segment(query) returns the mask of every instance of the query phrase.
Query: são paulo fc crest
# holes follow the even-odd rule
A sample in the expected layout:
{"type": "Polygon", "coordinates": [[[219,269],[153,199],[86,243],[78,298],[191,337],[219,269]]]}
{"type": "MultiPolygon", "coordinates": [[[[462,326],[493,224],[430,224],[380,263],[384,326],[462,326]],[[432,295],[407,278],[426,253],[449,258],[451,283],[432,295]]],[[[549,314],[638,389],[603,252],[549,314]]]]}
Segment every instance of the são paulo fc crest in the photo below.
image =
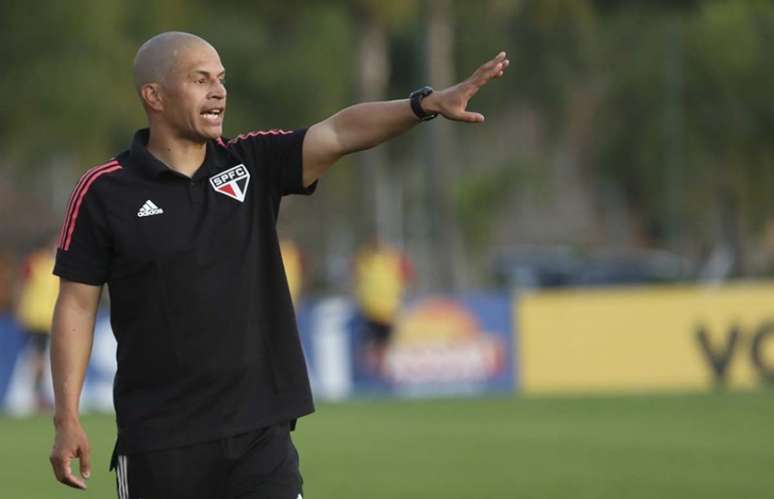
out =
{"type": "Polygon", "coordinates": [[[244,201],[249,183],[250,175],[246,167],[242,164],[240,164],[213,176],[209,179],[212,187],[217,192],[235,199],[240,202],[244,201]]]}

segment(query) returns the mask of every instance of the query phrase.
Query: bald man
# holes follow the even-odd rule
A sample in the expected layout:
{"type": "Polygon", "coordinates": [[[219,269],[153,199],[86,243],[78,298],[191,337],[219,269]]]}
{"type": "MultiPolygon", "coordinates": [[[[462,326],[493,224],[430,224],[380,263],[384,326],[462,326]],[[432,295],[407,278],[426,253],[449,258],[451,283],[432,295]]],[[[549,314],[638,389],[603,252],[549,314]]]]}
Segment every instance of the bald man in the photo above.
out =
{"type": "Polygon", "coordinates": [[[97,306],[105,283],[111,296],[111,321],[118,344],[114,397],[118,434],[111,467],[116,469],[117,494],[120,499],[264,498],[299,499],[303,493],[297,453],[289,436],[296,419],[314,410],[275,227],[281,197],[292,194],[311,195],[319,177],[343,155],[368,149],[439,115],[452,120],[479,124],[485,117],[467,110],[468,101],[490,80],[502,76],[509,63],[504,52],[479,67],[468,79],[438,92],[426,87],[411,93],[409,99],[356,104],[306,129],[254,131],[229,139],[222,136],[227,97],[224,68],[216,50],[202,38],[175,31],[154,36],[140,47],[134,62],[135,83],[149,126],[137,132],[128,150],[85,173],[73,191],[59,240],[55,273],[61,279],[53,326],[51,355],[55,398],[55,438],[50,458],[57,481],[84,490],[92,469],[89,442],[79,419],[78,403],[89,357],[97,306]],[[79,460],[79,474],[71,470],[71,460],[79,460]]]}

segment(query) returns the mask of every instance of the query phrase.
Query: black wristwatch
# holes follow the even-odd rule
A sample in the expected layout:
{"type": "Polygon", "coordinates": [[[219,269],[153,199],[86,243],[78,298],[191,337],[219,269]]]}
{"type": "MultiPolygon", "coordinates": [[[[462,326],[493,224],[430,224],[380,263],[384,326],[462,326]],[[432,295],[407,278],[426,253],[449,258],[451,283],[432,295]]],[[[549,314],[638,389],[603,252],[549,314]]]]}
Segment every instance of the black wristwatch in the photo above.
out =
{"type": "Polygon", "coordinates": [[[414,113],[420,121],[428,121],[437,117],[439,113],[428,113],[424,111],[421,105],[422,100],[433,92],[433,88],[428,85],[410,93],[410,101],[411,107],[414,113]]]}

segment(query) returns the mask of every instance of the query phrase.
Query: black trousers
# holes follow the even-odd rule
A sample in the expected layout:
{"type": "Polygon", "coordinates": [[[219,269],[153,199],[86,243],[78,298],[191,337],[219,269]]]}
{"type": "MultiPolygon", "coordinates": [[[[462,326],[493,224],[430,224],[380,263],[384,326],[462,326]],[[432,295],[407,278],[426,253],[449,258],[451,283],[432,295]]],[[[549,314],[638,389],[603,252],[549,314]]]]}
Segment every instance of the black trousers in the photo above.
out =
{"type": "Polygon", "coordinates": [[[167,449],[136,454],[116,455],[116,470],[117,492],[119,499],[298,499],[302,497],[302,478],[300,474],[298,454],[290,438],[290,425],[286,423],[218,440],[172,449],[167,449]]]}

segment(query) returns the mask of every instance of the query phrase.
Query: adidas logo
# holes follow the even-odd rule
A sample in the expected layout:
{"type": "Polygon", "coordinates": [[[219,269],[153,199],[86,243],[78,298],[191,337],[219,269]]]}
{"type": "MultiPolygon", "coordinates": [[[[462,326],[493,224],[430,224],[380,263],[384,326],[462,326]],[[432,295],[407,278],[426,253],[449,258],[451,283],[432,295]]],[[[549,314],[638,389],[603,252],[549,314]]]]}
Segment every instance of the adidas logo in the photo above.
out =
{"type": "Polygon", "coordinates": [[[151,200],[147,200],[140,209],[137,214],[138,217],[143,217],[161,214],[165,212],[160,208],[154,204],[151,200]]]}

